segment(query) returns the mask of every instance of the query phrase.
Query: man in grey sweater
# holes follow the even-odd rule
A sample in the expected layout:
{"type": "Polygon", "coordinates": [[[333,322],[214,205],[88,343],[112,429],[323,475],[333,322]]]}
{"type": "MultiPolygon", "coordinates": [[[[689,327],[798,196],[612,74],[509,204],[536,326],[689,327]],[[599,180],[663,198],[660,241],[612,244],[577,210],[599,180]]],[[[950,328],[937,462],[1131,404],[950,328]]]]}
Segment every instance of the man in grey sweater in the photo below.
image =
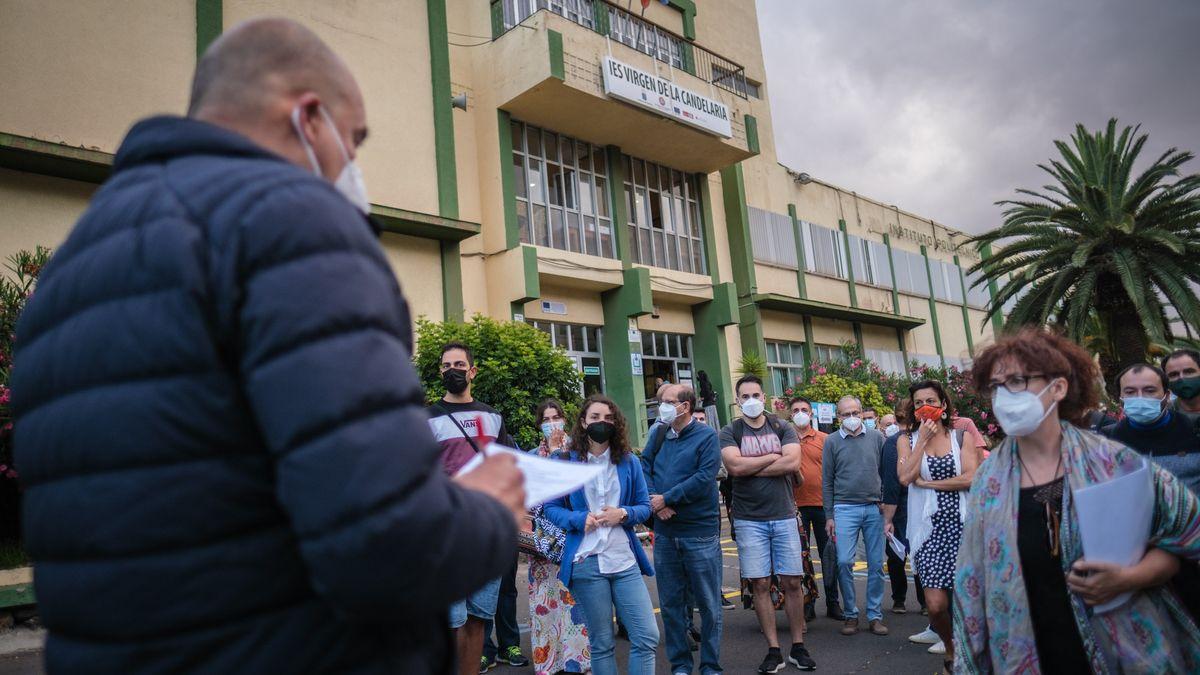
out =
{"type": "Polygon", "coordinates": [[[881,434],[865,430],[862,421],[862,403],[857,397],[845,396],[837,403],[840,430],[828,435],[823,446],[822,461],[822,488],[827,532],[835,538],[838,561],[837,573],[841,591],[845,621],[841,634],[852,635],[858,633],[859,625],[853,574],[856,550],[860,534],[864,540],[868,571],[866,610],[870,631],[877,635],[885,635],[889,632],[882,622],[884,535],[880,463],[884,438],[881,434]]]}

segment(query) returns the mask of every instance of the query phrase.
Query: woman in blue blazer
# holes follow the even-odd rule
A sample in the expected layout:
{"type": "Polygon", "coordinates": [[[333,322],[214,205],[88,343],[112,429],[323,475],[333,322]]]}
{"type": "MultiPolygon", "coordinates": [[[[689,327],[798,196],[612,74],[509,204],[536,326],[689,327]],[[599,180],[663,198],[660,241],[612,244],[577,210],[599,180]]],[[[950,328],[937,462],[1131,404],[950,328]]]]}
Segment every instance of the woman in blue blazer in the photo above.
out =
{"type": "Polygon", "coordinates": [[[603,465],[603,471],[577,492],[546,504],[544,514],[567,533],[559,576],[586,615],[594,675],[617,675],[613,626],[613,609],[630,636],[629,675],[652,675],[659,635],[648,590],[640,576],[654,576],[652,567],[634,533],[633,526],[650,518],[650,501],[640,462],[632,453],[627,440],[625,418],[616,404],[602,395],[592,395],[585,401],[571,434],[569,460],[603,465]]]}

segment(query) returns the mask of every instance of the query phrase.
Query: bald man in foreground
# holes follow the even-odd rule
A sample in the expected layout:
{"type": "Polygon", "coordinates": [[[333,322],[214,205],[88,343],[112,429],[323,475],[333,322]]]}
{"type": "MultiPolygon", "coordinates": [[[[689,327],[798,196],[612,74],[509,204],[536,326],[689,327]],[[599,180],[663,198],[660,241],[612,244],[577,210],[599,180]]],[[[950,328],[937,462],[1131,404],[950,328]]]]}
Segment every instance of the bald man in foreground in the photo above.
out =
{"type": "MultiPolygon", "coordinates": [[[[50,673],[454,673],[455,651],[446,608],[509,568],[524,499],[523,479],[511,460],[490,459],[465,478],[444,478],[424,410],[424,393],[412,366],[409,310],[366,217],[369,202],[353,160],[367,133],[362,96],[346,65],[307,29],[287,20],[267,19],[241,24],[215,42],[197,65],[188,118],[156,117],[135,124],[116,155],[111,176],[48,265],[19,324],[13,380],[17,465],[25,480],[24,535],[33,560],[40,613],[47,628],[46,665],[50,673]]],[[[478,669],[479,651],[463,670],[478,669]]]]}

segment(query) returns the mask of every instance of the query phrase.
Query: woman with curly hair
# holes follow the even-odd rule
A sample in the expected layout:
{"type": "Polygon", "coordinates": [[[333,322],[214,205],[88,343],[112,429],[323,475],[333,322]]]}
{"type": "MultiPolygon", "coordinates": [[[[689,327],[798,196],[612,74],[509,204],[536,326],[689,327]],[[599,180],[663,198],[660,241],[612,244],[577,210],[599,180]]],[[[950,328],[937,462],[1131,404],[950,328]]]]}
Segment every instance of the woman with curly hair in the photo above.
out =
{"type": "Polygon", "coordinates": [[[634,533],[633,526],[651,516],[649,495],[639,459],[632,453],[628,442],[625,418],[613,400],[594,394],[584,402],[570,437],[569,460],[602,466],[600,474],[574,493],[546,504],[545,515],[567,533],[559,576],[586,615],[594,675],[616,675],[613,610],[629,634],[630,650],[629,675],[650,675],[654,670],[659,633],[648,591],[640,575],[653,576],[653,569],[634,533]]]}
{"type": "MultiPolygon", "coordinates": [[[[557,560],[550,559],[553,554],[549,549],[545,555],[528,554],[528,592],[533,660],[536,675],[551,675],[558,672],[585,673],[591,668],[588,636],[583,611],[557,576],[557,560]]],[[[566,414],[559,400],[549,398],[538,406],[535,416],[541,426],[542,441],[533,453],[545,458],[561,456],[568,444],[566,434],[566,414]]],[[[543,515],[544,507],[539,505],[530,512],[535,519],[543,515]]],[[[556,552],[560,552],[565,540],[556,542],[556,552]]]]}
{"type": "Polygon", "coordinates": [[[1082,560],[1082,544],[1074,500],[1075,491],[1124,476],[1146,465],[1138,452],[1078,427],[1088,410],[1097,407],[1099,374],[1090,354],[1070,340],[1042,329],[1026,328],[979,353],[972,369],[973,386],[991,396],[993,413],[1008,437],[979,468],[969,495],[954,586],[955,673],[1200,673],[1200,633],[1166,583],[1179,568],[1178,556],[1200,560],[1200,499],[1168,472],[1152,464],[1153,515],[1148,553],[1131,567],[1082,560]],[[1129,591],[1133,596],[1114,609],[1096,614],[1091,608],[1129,591]]]}

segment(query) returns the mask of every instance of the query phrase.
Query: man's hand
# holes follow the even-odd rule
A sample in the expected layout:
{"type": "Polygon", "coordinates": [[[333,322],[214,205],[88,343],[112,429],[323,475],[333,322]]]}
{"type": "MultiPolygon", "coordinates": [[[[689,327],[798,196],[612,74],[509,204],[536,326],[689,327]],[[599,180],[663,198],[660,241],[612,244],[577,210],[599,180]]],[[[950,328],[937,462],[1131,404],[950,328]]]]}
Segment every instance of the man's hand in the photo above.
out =
{"type": "Polygon", "coordinates": [[[518,524],[527,512],[524,504],[526,495],[524,484],[524,474],[516,467],[516,458],[506,452],[486,457],[478,467],[466,474],[452,478],[462,487],[480,492],[491,497],[505,506],[511,511],[518,524]]]}
{"type": "Polygon", "coordinates": [[[651,495],[650,502],[652,512],[656,512],[660,511],[666,507],[665,501],[662,495],[655,494],[657,495],[651,495]]]}
{"type": "Polygon", "coordinates": [[[676,516],[676,511],[670,507],[665,507],[655,513],[655,516],[661,520],[665,521],[671,519],[675,514],[676,516]]]}
{"type": "Polygon", "coordinates": [[[828,519],[826,522],[825,528],[828,536],[832,539],[835,535],[836,530],[835,527],[835,521],[832,519],[828,519]]]}
{"type": "Polygon", "coordinates": [[[1080,560],[1073,564],[1072,568],[1066,579],[1069,590],[1079,596],[1089,605],[1100,605],[1123,593],[1133,590],[1132,586],[1128,581],[1126,572],[1128,568],[1116,564],[1103,562],[1092,562],[1080,560]]]}
{"type": "Polygon", "coordinates": [[[894,525],[891,521],[887,521],[884,526],[884,530],[885,536],[894,536],[894,525]]]}
{"type": "Polygon", "coordinates": [[[585,523],[585,533],[589,533],[597,529],[600,525],[599,519],[594,515],[589,513],[586,518],[585,523]]]}
{"type": "Polygon", "coordinates": [[[599,526],[610,527],[615,527],[621,525],[628,513],[622,508],[605,506],[596,518],[599,526]]]}

